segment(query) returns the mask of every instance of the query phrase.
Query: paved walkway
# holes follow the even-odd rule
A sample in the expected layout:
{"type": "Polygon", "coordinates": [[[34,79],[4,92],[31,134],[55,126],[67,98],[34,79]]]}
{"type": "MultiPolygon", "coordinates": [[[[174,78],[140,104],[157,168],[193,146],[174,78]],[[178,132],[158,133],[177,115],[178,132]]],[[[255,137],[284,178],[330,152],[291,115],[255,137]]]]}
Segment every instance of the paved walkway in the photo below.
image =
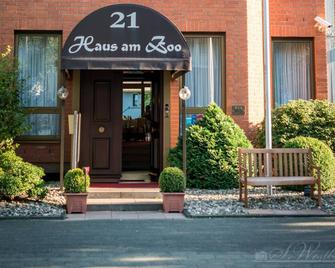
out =
{"type": "Polygon", "coordinates": [[[0,267],[8,268],[15,267],[72,267],[120,267],[124,268],[135,267],[211,268],[238,267],[276,267],[280,268],[287,267],[335,267],[335,218],[219,218],[211,219],[163,220],[156,219],[144,220],[101,220],[79,221],[45,220],[0,220],[0,267]]]}

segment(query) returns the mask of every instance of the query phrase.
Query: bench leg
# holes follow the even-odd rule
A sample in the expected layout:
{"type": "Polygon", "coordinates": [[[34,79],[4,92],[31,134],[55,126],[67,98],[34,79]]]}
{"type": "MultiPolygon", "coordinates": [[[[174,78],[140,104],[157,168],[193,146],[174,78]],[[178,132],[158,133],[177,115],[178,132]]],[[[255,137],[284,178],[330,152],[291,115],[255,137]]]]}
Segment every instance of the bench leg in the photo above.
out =
{"type": "Polygon", "coordinates": [[[248,201],[247,188],[247,184],[245,184],[244,187],[244,198],[245,208],[248,208],[248,201]]]}
{"type": "Polygon", "coordinates": [[[315,193],[314,195],[315,187],[315,183],[313,184],[311,184],[311,199],[315,199],[315,193]]]}
{"type": "Polygon", "coordinates": [[[317,183],[318,185],[318,205],[320,208],[322,204],[321,203],[321,181],[319,176],[317,183]]]}
{"type": "Polygon", "coordinates": [[[242,201],[242,186],[243,186],[241,181],[240,183],[239,181],[239,201],[242,201]]]}

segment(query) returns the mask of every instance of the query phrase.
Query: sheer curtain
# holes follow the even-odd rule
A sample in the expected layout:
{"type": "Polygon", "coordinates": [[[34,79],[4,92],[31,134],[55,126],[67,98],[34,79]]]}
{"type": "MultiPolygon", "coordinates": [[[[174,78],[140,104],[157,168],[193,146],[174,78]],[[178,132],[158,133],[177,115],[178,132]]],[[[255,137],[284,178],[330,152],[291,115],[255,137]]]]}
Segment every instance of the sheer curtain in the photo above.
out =
{"type": "Polygon", "coordinates": [[[222,37],[186,37],[191,52],[192,62],[192,71],[185,75],[185,85],[189,87],[192,93],[190,98],[186,103],[187,107],[207,107],[209,103],[214,101],[219,105],[221,105],[221,96],[222,62],[222,37]]]}
{"type": "Polygon", "coordinates": [[[21,95],[21,102],[23,107],[30,108],[38,108],[38,114],[31,114],[27,116],[27,121],[31,126],[31,130],[24,135],[58,135],[59,131],[59,115],[55,114],[43,113],[43,108],[57,108],[57,95],[59,72],[58,70],[60,42],[60,36],[56,35],[38,34],[17,34],[17,54],[19,65],[19,76],[22,81],[23,87],[21,95]]]}
{"type": "Polygon", "coordinates": [[[312,90],[311,79],[311,42],[295,42],[291,41],[283,42],[279,41],[274,43],[273,48],[273,59],[274,71],[273,76],[275,92],[275,103],[276,107],[285,104],[291,100],[302,99],[310,99],[312,90]]]}

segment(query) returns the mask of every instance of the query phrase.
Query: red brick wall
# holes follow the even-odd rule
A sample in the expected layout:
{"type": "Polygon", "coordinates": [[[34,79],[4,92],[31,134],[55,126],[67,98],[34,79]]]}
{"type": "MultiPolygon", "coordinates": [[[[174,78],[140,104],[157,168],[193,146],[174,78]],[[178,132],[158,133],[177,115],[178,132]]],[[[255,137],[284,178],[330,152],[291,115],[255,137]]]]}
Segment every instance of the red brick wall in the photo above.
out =
{"type": "MultiPolygon", "coordinates": [[[[255,80],[251,83],[251,79],[257,76],[248,76],[248,65],[253,63],[251,59],[248,61],[252,47],[248,47],[247,32],[247,2],[235,0],[177,0],[165,1],[143,0],[134,0],[130,2],[151,7],[169,18],[183,32],[207,32],[224,33],[226,40],[225,52],[226,56],[226,79],[225,83],[226,89],[226,112],[231,115],[232,105],[246,105],[246,112],[245,116],[235,116],[234,119],[248,132],[253,124],[259,122],[259,112],[263,109],[254,107],[249,115],[249,105],[263,107],[263,98],[253,99],[254,94],[248,94],[249,88],[254,85],[255,80]]],[[[14,41],[14,30],[59,30],[63,32],[63,42],[79,21],[93,11],[101,7],[117,3],[129,3],[129,0],[122,1],[106,0],[33,0],[29,1],[23,0],[0,0],[0,49],[8,44],[13,45],[14,41]]],[[[271,34],[275,37],[289,36],[294,37],[313,37],[315,41],[315,69],[316,97],[321,98],[327,98],[325,41],[324,36],[314,28],[314,20],[315,15],[324,16],[323,0],[270,0],[271,18],[271,34]]],[[[179,82],[174,80],[171,84],[171,146],[176,143],[178,135],[178,123],[179,103],[177,95],[179,88],[179,82]]],[[[66,159],[69,160],[70,144],[68,136],[66,142],[66,159]]],[[[71,112],[71,100],[69,99],[66,106],[66,111],[71,112]]],[[[58,157],[56,151],[52,161],[58,157]]],[[[258,92],[263,90],[258,84],[258,92]]],[[[71,81],[67,86],[71,90],[71,81]]],[[[25,144],[26,152],[30,148],[25,144]]],[[[45,157],[45,162],[52,158],[45,157]]],[[[260,38],[259,46],[263,46],[260,38]]]]}

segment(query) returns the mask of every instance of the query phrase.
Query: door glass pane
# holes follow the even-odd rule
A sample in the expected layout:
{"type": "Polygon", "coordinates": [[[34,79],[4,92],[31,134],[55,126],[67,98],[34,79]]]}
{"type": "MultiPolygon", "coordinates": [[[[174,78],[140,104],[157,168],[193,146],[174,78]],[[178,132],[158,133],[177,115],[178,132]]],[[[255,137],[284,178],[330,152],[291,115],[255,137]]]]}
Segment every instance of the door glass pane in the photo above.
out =
{"type": "Polygon", "coordinates": [[[151,82],[133,81],[124,81],[123,84],[123,102],[122,106],[123,128],[123,138],[126,140],[141,141],[145,140],[145,135],[149,133],[151,128],[152,110],[152,87],[151,82]]]}
{"type": "Polygon", "coordinates": [[[276,107],[280,106],[290,101],[290,100],[303,99],[307,100],[311,98],[312,89],[311,66],[312,65],[311,58],[311,43],[309,42],[279,41],[281,42],[274,42],[273,49],[274,49],[273,54],[274,76],[273,74],[275,93],[275,103],[276,107]]]}
{"type": "Polygon", "coordinates": [[[20,34],[16,37],[18,38],[17,49],[17,54],[19,65],[19,74],[23,84],[23,89],[21,99],[23,107],[57,107],[57,99],[56,95],[58,84],[58,75],[59,77],[58,69],[60,49],[60,37],[56,35],[20,34]]]}

